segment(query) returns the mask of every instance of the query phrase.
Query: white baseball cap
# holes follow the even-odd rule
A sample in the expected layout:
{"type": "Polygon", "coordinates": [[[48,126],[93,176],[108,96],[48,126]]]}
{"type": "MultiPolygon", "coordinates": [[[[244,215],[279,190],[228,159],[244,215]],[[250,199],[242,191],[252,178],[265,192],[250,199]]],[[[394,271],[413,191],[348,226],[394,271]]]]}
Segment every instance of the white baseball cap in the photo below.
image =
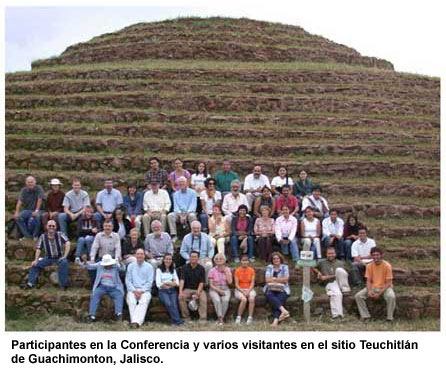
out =
{"type": "Polygon", "coordinates": [[[55,178],[53,179],[51,179],[50,184],[51,185],[62,185],[62,184],[59,179],[55,178]]]}

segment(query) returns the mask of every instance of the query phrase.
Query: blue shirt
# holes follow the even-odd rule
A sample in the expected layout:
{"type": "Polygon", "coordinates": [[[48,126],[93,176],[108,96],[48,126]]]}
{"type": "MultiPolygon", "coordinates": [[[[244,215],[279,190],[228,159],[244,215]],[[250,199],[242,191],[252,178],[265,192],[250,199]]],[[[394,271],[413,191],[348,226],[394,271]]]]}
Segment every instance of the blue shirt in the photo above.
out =
{"type": "Polygon", "coordinates": [[[112,212],[121,205],[123,204],[123,200],[121,192],[118,190],[113,188],[110,193],[105,189],[98,192],[96,199],[96,205],[100,204],[101,205],[104,212],[112,212]]]}
{"type": "Polygon", "coordinates": [[[143,200],[142,195],[140,192],[136,192],[135,199],[132,201],[129,194],[125,195],[123,199],[123,203],[125,208],[126,208],[127,214],[129,216],[136,215],[134,216],[141,215],[142,215],[142,208],[143,200]]]}
{"type": "Polygon", "coordinates": [[[190,253],[193,251],[199,252],[201,258],[212,258],[214,255],[214,248],[211,242],[210,237],[206,234],[201,232],[199,236],[195,236],[191,233],[187,234],[183,239],[180,251],[180,255],[187,261],[188,261],[190,257],[190,253]]]}
{"type": "Polygon", "coordinates": [[[147,292],[151,290],[154,277],[154,274],[152,265],[146,262],[139,264],[137,262],[133,262],[127,267],[127,271],[125,280],[127,289],[129,291],[141,290],[147,292]]]}
{"type": "Polygon", "coordinates": [[[182,192],[182,189],[175,192],[173,197],[174,205],[174,212],[177,213],[196,212],[197,206],[197,196],[195,191],[187,187],[186,192],[182,192]]]}
{"type": "MultiPolygon", "coordinates": [[[[279,271],[277,276],[278,278],[289,277],[289,272],[288,265],[282,264],[280,264],[279,271]]],[[[266,267],[265,276],[265,278],[270,278],[274,276],[274,268],[272,264],[271,264],[266,267]]],[[[288,283],[286,283],[284,288],[286,293],[289,295],[290,293],[290,288],[288,283]]],[[[263,291],[266,292],[268,288],[268,284],[265,284],[263,291]]]]}

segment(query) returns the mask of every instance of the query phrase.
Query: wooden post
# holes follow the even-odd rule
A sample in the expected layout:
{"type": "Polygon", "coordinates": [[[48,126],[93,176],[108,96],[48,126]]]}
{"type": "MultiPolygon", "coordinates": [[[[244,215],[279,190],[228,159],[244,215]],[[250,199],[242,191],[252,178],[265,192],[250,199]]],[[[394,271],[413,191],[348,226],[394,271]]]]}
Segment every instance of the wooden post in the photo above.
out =
{"type": "MultiPolygon", "coordinates": [[[[311,268],[309,267],[303,267],[303,286],[309,288],[310,288],[310,282],[311,268]]],[[[310,301],[308,302],[304,302],[303,308],[304,318],[307,323],[311,322],[310,321],[310,301]]]]}

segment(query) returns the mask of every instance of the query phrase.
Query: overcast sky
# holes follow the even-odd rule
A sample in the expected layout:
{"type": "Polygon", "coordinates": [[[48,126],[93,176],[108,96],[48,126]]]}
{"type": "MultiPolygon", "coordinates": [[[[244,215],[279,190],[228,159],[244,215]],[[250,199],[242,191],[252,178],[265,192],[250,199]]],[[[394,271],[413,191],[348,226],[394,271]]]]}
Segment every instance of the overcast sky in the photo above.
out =
{"type": "MultiPolygon", "coordinates": [[[[181,1],[182,6],[110,7],[6,7],[6,71],[29,70],[32,60],[58,55],[70,45],[87,40],[107,32],[112,32],[137,22],[162,20],[179,16],[217,16],[246,17],[298,25],[312,33],[324,36],[333,41],[352,47],[364,55],[387,59],[393,63],[396,70],[438,76],[443,74],[445,62],[444,58],[445,46],[441,36],[445,34],[441,1],[389,1],[375,0],[370,2],[362,1],[324,1],[320,0],[284,2],[279,0],[272,2],[233,1],[229,0],[217,2],[211,6],[206,1],[181,1]]],[[[163,4],[178,4],[179,2],[164,0],[163,4]]],[[[158,4],[158,1],[146,1],[147,4],[158,4]]],[[[79,3],[88,4],[85,0],[79,3]]]]}

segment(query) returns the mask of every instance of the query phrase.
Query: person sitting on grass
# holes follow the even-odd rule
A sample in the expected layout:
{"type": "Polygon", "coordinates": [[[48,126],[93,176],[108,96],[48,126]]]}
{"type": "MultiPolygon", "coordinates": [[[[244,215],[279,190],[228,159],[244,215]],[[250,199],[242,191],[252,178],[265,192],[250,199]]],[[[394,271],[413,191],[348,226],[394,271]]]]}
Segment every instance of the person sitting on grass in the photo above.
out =
{"type": "Polygon", "coordinates": [[[344,259],[352,263],[351,247],[354,242],[358,239],[359,235],[359,228],[363,226],[358,220],[356,216],[350,214],[347,218],[344,225],[343,240],[344,259]]]}
{"type": "Polygon", "coordinates": [[[70,243],[67,237],[61,232],[56,232],[57,225],[54,220],[49,220],[47,224],[47,232],[41,235],[37,243],[35,258],[31,265],[32,265],[27,281],[22,286],[23,289],[29,289],[34,287],[41,270],[46,267],[54,264],[58,264],[58,271],[59,285],[62,290],[66,290],[68,286],[68,264],[67,257],[70,250],[70,243]],[[45,258],[40,258],[40,254],[43,249],[45,253],[45,258]]]}
{"type": "Polygon", "coordinates": [[[58,215],[64,211],[63,202],[65,197],[65,193],[61,189],[62,184],[59,179],[51,179],[50,184],[51,189],[48,193],[46,198],[47,210],[42,213],[41,218],[42,224],[44,228],[44,231],[46,231],[46,226],[49,219],[55,220],[57,223],[58,219],[58,215]]]}
{"type": "Polygon", "coordinates": [[[299,218],[299,202],[297,198],[293,195],[291,195],[291,190],[290,186],[286,185],[285,185],[281,188],[282,192],[281,195],[277,198],[276,205],[276,213],[280,215],[282,208],[282,206],[285,205],[289,208],[290,212],[290,215],[295,216],[293,217],[299,218]]]}
{"type": "Polygon", "coordinates": [[[146,257],[155,270],[161,262],[163,257],[167,254],[173,254],[174,248],[170,236],[167,232],[162,231],[162,223],[158,220],[154,220],[151,224],[152,233],[148,234],[144,242],[144,246],[146,257]]]}
{"type": "Polygon", "coordinates": [[[126,212],[119,208],[112,213],[113,217],[113,231],[117,233],[118,233],[119,236],[121,240],[122,245],[126,238],[129,234],[131,229],[131,222],[127,219],[126,212]]]}
{"type": "Polygon", "coordinates": [[[313,250],[314,258],[319,260],[322,256],[321,251],[320,239],[321,231],[321,227],[320,220],[314,216],[314,211],[312,207],[308,207],[304,210],[305,214],[305,217],[300,223],[301,240],[304,252],[305,251],[313,250]]]}
{"type": "MultiPolygon", "coordinates": [[[[145,254],[143,248],[136,249],[136,262],[130,263],[127,269],[125,280],[127,291],[127,300],[130,316],[130,326],[133,328],[139,328],[144,322],[147,310],[151,300],[151,290],[154,277],[154,271],[152,265],[144,261],[145,254]]],[[[136,229],[132,230],[137,233],[136,229]]]]}
{"type": "Polygon", "coordinates": [[[249,256],[245,254],[241,256],[241,266],[236,269],[234,275],[235,284],[234,297],[241,302],[240,303],[238,308],[237,317],[235,321],[236,324],[241,324],[242,317],[246,307],[248,302],[248,317],[246,323],[248,325],[252,324],[253,320],[253,316],[255,305],[256,291],[254,290],[255,280],[255,270],[249,266],[249,256]]]}
{"type": "Polygon", "coordinates": [[[302,199],[307,196],[310,196],[312,192],[313,186],[312,180],[309,178],[307,173],[304,169],[299,172],[299,178],[295,184],[294,185],[293,189],[293,193],[297,198],[302,199]]]}
{"type": "Polygon", "coordinates": [[[350,293],[351,291],[348,281],[348,274],[345,269],[343,261],[336,259],[336,251],[334,247],[328,247],[326,252],[327,258],[318,261],[317,267],[313,268],[313,271],[317,273],[317,278],[325,284],[326,284],[325,288],[326,292],[330,299],[330,304],[332,319],[343,318],[343,307],[342,302],[344,293],[350,293]]]}
{"type": "Polygon", "coordinates": [[[122,321],[122,314],[124,294],[124,289],[119,275],[119,271],[122,270],[122,266],[109,254],[105,254],[99,263],[88,263],[87,268],[96,272],[96,276],[90,300],[89,310],[89,314],[86,322],[91,323],[96,321],[96,312],[102,297],[106,295],[112,298],[114,302],[115,320],[122,321]]]}
{"type": "Polygon", "coordinates": [[[248,207],[245,205],[240,205],[237,212],[237,215],[232,218],[231,225],[231,245],[234,262],[240,262],[239,255],[239,248],[240,246],[243,250],[247,249],[247,253],[249,257],[250,261],[255,262],[254,253],[254,241],[252,233],[253,233],[253,223],[252,219],[248,214],[248,207]]]}
{"type": "Polygon", "coordinates": [[[383,296],[387,306],[387,315],[386,320],[390,322],[394,320],[394,313],[396,306],[395,294],[393,288],[393,276],[391,264],[382,259],[382,250],[377,247],[373,247],[370,252],[373,262],[369,263],[366,268],[366,272],[365,276],[367,280],[367,286],[355,295],[355,300],[360,314],[361,320],[368,321],[371,317],[366,304],[365,300],[369,297],[376,300],[383,296]]]}
{"type": "Polygon", "coordinates": [[[265,273],[265,282],[264,291],[266,298],[272,309],[273,323],[272,321],[271,326],[276,327],[281,322],[290,316],[289,312],[284,306],[290,294],[290,288],[288,283],[289,279],[289,272],[288,265],[284,264],[284,257],[278,252],[274,252],[271,256],[271,264],[267,266],[265,273]]]}
{"type": "Polygon", "coordinates": [[[87,262],[95,236],[98,231],[97,222],[93,214],[93,209],[90,205],[84,206],[84,211],[81,216],[78,220],[78,238],[76,246],[75,259],[75,263],[80,265],[87,262]]]}
{"type": "Polygon", "coordinates": [[[217,253],[225,253],[225,245],[229,240],[229,233],[230,229],[228,224],[222,214],[221,206],[217,204],[213,206],[213,214],[211,218],[209,218],[209,235],[211,238],[211,242],[213,246],[217,248],[217,253]]]}
{"type": "Polygon", "coordinates": [[[156,284],[159,290],[158,295],[160,301],[166,308],[172,323],[174,325],[178,326],[183,324],[180,316],[178,298],[179,279],[175,269],[175,265],[173,261],[172,254],[167,253],[163,258],[161,263],[156,270],[156,284]]]}
{"type": "Polygon", "coordinates": [[[293,183],[293,178],[289,177],[287,167],[283,165],[282,165],[278,167],[277,172],[277,176],[272,179],[271,184],[272,192],[273,196],[277,198],[282,194],[283,186],[286,186],[285,185],[290,188],[293,187],[294,181],[293,183]]]}
{"type": "Polygon", "coordinates": [[[223,325],[225,316],[229,305],[229,301],[231,296],[231,292],[229,288],[233,281],[231,269],[225,265],[226,261],[226,257],[222,253],[218,253],[214,258],[216,266],[211,269],[208,274],[209,288],[209,294],[213,303],[218,320],[218,325],[223,325]]]}
{"type": "Polygon", "coordinates": [[[196,311],[198,310],[201,323],[202,322],[206,322],[207,318],[207,297],[204,289],[204,285],[206,280],[205,275],[205,269],[198,263],[199,259],[199,252],[193,251],[190,254],[190,262],[183,266],[180,272],[179,297],[179,302],[181,313],[186,323],[190,323],[191,321],[189,307],[196,311]]]}
{"type": "Polygon", "coordinates": [[[307,207],[312,207],[314,212],[314,216],[319,219],[322,220],[329,217],[329,209],[327,200],[321,196],[322,189],[319,185],[315,185],[312,191],[312,195],[305,197],[302,202],[302,211],[306,212],[305,211],[307,207]]]}
{"type": "Polygon", "coordinates": [[[268,206],[270,210],[270,218],[271,216],[272,218],[275,213],[276,207],[276,200],[271,194],[271,190],[266,186],[264,186],[261,191],[261,195],[256,198],[254,204],[253,208],[253,212],[254,218],[260,218],[261,216],[260,208],[263,206],[268,206]]]}

